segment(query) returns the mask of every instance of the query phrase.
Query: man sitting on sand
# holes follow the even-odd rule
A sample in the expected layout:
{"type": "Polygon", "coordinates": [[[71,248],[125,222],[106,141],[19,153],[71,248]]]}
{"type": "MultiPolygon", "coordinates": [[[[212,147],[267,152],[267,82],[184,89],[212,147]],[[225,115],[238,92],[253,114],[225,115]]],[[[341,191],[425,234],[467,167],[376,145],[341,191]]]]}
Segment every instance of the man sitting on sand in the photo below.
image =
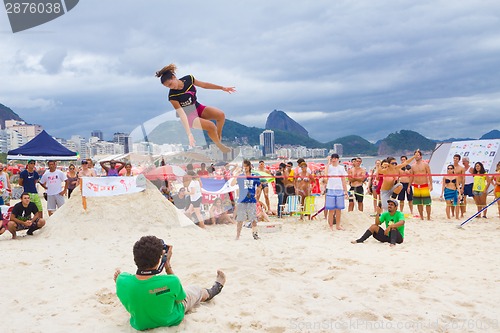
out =
{"type": "Polygon", "coordinates": [[[11,213],[10,220],[7,225],[7,229],[12,233],[12,239],[16,239],[16,231],[23,230],[27,229],[27,235],[33,235],[33,232],[41,228],[45,225],[45,220],[40,217],[40,212],[37,207],[33,202],[30,202],[30,194],[25,192],[21,196],[21,202],[17,203],[13,208],[11,213]]]}
{"type": "Polygon", "coordinates": [[[391,247],[402,243],[404,238],[404,226],[405,222],[403,213],[397,210],[398,205],[398,201],[394,199],[387,199],[388,207],[388,211],[383,213],[381,207],[378,207],[378,213],[375,218],[375,224],[371,225],[368,230],[365,231],[364,235],[360,238],[351,242],[352,244],[362,243],[371,236],[381,242],[390,242],[391,247]],[[386,230],[382,229],[380,226],[381,222],[385,222],[386,230]]]}
{"type": "Polygon", "coordinates": [[[182,322],[184,315],[202,302],[208,301],[221,292],[226,280],[223,272],[219,270],[214,285],[209,289],[205,289],[195,286],[189,286],[184,289],[178,277],[174,275],[170,261],[172,254],[172,245],[167,245],[160,239],[154,236],[145,236],[136,242],[133,248],[134,261],[138,268],[136,274],[122,273],[118,268],[113,276],[116,283],[116,292],[119,299],[131,316],[130,321],[131,326],[138,330],[143,330],[161,327],[177,326],[182,322]],[[165,269],[166,275],[160,273],[165,269]]]}

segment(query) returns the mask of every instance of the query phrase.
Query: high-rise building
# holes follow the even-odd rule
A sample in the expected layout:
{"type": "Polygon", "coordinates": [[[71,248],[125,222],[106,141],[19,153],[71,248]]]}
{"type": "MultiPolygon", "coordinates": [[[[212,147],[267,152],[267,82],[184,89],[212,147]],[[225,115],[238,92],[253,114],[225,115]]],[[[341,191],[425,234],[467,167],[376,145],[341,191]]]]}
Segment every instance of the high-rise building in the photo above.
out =
{"type": "Polygon", "coordinates": [[[343,145],[341,144],[336,144],[338,143],[334,144],[333,148],[334,152],[340,156],[341,158],[343,155],[343,145]]]}
{"type": "Polygon", "coordinates": [[[95,137],[99,138],[99,140],[103,141],[103,132],[100,130],[93,130],[91,133],[91,137],[95,137]]]}
{"type": "Polygon", "coordinates": [[[266,130],[260,134],[260,144],[262,148],[263,157],[264,156],[276,155],[275,154],[275,146],[274,131],[270,130],[266,130]]]}
{"type": "Polygon", "coordinates": [[[114,133],[114,135],[113,142],[122,145],[124,148],[124,153],[128,153],[131,152],[132,145],[131,138],[129,135],[129,134],[117,132],[118,133],[114,133]]]}

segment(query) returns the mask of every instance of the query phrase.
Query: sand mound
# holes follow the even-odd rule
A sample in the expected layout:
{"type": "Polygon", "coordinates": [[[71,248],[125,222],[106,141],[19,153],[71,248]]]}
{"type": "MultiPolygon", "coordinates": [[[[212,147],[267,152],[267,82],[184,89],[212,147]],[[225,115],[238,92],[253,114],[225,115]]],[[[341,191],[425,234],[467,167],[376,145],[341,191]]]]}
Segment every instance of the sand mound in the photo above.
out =
{"type": "Polygon", "coordinates": [[[100,234],[119,233],[134,229],[140,233],[146,233],[152,229],[166,230],[183,226],[190,225],[197,231],[193,223],[182,214],[178,214],[178,209],[164,198],[155,186],[148,181],[146,190],[138,193],[108,197],[87,197],[87,210],[83,209],[81,193],[77,187],[70,199],[48,219],[46,230],[41,231],[44,237],[54,237],[76,235],[83,237],[95,237],[100,234]]]}

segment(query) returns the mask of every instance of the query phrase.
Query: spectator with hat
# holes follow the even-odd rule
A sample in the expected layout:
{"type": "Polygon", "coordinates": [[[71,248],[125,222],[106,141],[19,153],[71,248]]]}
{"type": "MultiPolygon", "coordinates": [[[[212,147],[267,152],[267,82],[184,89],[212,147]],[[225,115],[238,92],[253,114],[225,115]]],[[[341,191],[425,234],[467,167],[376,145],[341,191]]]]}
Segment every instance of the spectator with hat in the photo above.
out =
{"type": "Polygon", "coordinates": [[[391,247],[402,243],[404,239],[404,226],[405,222],[403,213],[397,210],[398,206],[398,201],[392,198],[387,200],[388,207],[388,211],[382,213],[382,208],[378,206],[378,213],[375,217],[375,224],[371,225],[361,238],[352,241],[353,244],[362,243],[371,236],[381,242],[389,242],[391,247]],[[385,230],[379,225],[383,222],[385,222],[386,229],[385,230]]]}

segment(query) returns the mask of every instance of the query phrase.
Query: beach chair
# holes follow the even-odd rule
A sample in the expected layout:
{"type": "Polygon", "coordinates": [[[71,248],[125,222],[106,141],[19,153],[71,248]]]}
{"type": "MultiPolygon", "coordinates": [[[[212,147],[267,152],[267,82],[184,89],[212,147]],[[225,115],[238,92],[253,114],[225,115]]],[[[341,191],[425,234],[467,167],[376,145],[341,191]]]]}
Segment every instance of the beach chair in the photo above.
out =
{"type": "Polygon", "coordinates": [[[300,214],[304,215],[308,215],[310,221],[313,215],[314,215],[316,211],[316,207],[315,202],[316,197],[315,195],[311,195],[306,197],[305,197],[303,206],[301,212],[300,210],[300,214]]]}
{"type": "Polygon", "coordinates": [[[282,206],[282,215],[291,215],[300,213],[302,209],[302,206],[300,202],[301,200],[300,196],[296,195],[292,195],[294,196],[288,196],[287,198],[287,202],[283,205],[282,206]]]}

